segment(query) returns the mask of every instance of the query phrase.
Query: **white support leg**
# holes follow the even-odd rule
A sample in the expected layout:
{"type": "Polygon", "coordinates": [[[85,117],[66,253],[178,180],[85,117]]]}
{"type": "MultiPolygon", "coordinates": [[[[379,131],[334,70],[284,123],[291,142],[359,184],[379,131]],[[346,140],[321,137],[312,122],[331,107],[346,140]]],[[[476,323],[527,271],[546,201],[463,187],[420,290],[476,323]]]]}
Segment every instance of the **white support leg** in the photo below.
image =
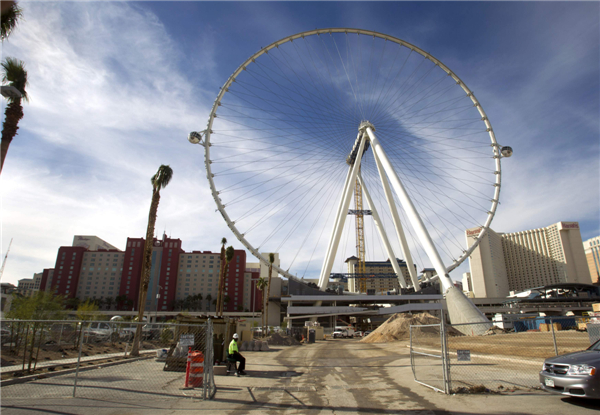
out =
{"type": "Polygon", "coordinates": [[[382,222],[379,216],[374,203],[373,202],[368,191],[365,183],[359,173],[358,178],[368,205],[372,212],[373,219],[388,256],[391,264],[398,279],[399,283],[402,288],[406,288],[406,283],[402,272],[397,261],[396,257],[390,244],[382,222]]]}
{"type": "Polygon", "coordinates": [[[392,218],[402,251],[410,276],[415,291],[420,291],[420,286],[418,280],[417,274],[408,245],[399,216],[397,208],[393,198],[390,186],[378,156],[374,153],[375,160],[389,208],[392,214],[392,218]]]}
{"type": "Polygon", "coordinates": [[[449,315],[452,322],[456,324],[463,323],[474,323],[469,325],[459,326],[461,331],[466,334],[477,335],[482,334],[492,325],[487,318],[464,294],[461,290],[455,287],[447,272],[442,260],[434,245],[432,240],[412,202],[383,149],[370,126],[366,126],[366,131],[370,139],[374,154],[380,159],[383,168],[388,176],[395,191],[407,215],[409,220],[428,256],[437,272],[445,295],[449,315]]]}
{"type": "Polygon", "coordinates": [[[370,139],[374,154],[379,158],[383,168],[388,176],[393,187],[421,243],[438,274],[444,291],[454,286],[452,281],[446,271],[446,268],[424,224],[403,185],[393,168],[385,152],[380,144],[371,128],[367,126],[366,131],[370,139]]]}
{"type": "Polygon", "coordinates": [[[362,156],[366,140],[366,135],[359,133],[361,137],[357,156],[355,161],[351,168],[351,171],[346,184],[338,211],[338,216],[334,225],[326,257],[324,261],[319,280],[319,287],[322,291],[326,290],[328,281],[336,254],[350,202],[355,182],[360,168],[362,156]]]}
{"type": "MultiPolygon", "coordinates": [[[[323,268],[327,262],[328,263],[332,248],[336,229],[338,228],[338,224],[341,218],[345,218],[347,212],[343,211],[344,200],[349,189],[350,179],[352,172],[352,166],[349,166],[342,193],[338,206],[335,217],[334,224],[325,256],[323,268]]],[[[319,286],[321,286],[321,275],[319,281],[319,286]]],[[[343,229],[343,223],[342,226],[343,229]]]]}

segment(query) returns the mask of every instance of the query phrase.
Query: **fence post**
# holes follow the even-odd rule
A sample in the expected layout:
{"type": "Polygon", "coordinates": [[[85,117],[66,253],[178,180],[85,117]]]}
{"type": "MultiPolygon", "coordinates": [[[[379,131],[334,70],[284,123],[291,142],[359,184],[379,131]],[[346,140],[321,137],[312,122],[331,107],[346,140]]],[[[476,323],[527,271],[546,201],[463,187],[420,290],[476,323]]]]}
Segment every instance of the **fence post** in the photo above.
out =
{"type": "MultiPolygon", "coordinates": [[[[204,361],[203,384],[203,400],[206,400],[207,383],[207,374],[209,355],[209,344],[208,340],[209,332],[209,325],[210,319],[207,319],[207,321],[205,325],[205,345],[204,349],[205,351],[204,361]]],[[[211,376],[208,376],[209,380],[211,376]]]]}
{"type": "Polygon", "coordinates": [[[442,363],[443,376],[444,386],[444,394],[450,394],[450,387],[449,366],[446,339],[446,328],[444,311],[440,309],[440,317],[441,315],[440,323],[440,327],[442,363]]]}
{"type": "Polygon", "coordinates": [[[84,323],[80,321],[81,327],[79,343],[79,348],[77,364],[76,369],[76,374],[75,378],[74,383],[73,397],[76,397],[76,393],[78,377],[79,370],[83,344],[84,327],[84,323]]]}
{"type": "Polygon", "coordinates": [[[553,342],[555,351],[555,355],[558,356],[558,351],[556,337],[554,327],[553,319],[551,317],[550,320],[550,324],[552,328],[552,330],[553,342]]]}
{"type": "Polygon", "coordinates": [[[409,335],[410,353],[411,367],[413,374],[414,379],[416,379],[416,373],[414,361],[413,346],[413,325],[409,326],[409,335]]]}

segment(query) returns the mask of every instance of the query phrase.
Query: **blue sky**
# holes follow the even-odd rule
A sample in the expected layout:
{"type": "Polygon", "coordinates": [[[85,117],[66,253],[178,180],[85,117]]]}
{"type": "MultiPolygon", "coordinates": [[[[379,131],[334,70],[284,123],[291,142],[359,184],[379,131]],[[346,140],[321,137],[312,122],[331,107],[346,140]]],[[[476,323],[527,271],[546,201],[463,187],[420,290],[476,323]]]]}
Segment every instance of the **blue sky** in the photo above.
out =
{"type": "Polygon", "coordinates": [[[151,190],[149,180],[160,164],[170,164],[176,172],[172,183],[163,192],[156,231],[184,240],[184,250],[217,250],[222,235],[241,248],[216,211],[205,177],[201,148],[192,148],[185,138],[190,130],[204,130],[212,102],[229,75],[254,52],[274,41],[297,32],[326,27],[355,27],[389,34],[419,46],[446,64],[473,90],[489,116],[499,142],[513,147],[516,155],[504,162],[501,204],[491,228],[502,233],[546,226],[559,221],[580,221],[583,240],[600,235],[599,88],[599,2],[499,2],[489,3],[467,2],[243,2],[21,2],[25,18],[15,33],[2,46],[2,57],[13,56],[25,61],[29,71],[31,103],[25,105],[18,137],[12,142],[0,181],[2,205],[1,255],[14,240],[2,280],[15,283],[53,265],[58,247],[71,244],[73,235],[97,235],[123,250],[127,236],[144,236],[151,190]]]}

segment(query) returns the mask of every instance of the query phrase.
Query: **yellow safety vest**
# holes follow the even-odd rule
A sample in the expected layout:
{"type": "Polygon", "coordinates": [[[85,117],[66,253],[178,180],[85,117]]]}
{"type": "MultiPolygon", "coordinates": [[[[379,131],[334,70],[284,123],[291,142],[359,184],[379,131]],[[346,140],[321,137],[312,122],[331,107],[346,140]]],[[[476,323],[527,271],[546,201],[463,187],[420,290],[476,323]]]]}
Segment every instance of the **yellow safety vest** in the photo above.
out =
{"type": "Polygon", "coordinates": [[[234,340],[232,340],[229,346],[229,354],[231,355],[235,353],[233,352],[239,352],[238,350],[238,346],[236,341],[234,340]]]}

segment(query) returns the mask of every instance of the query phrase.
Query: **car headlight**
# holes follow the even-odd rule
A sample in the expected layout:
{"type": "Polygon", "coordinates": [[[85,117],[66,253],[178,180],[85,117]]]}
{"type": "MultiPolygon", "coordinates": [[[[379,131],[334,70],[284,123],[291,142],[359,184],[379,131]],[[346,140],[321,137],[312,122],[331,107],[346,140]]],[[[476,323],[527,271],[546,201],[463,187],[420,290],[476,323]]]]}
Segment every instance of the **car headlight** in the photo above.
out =
{"type": "Polygon", "coordinates": [[[587,364],[583,364],[579,365],[574,365],[570,366],[570,367],[567,374],[570,375],[587,375],[591,376],[595,374],[596,372],[596,368],[587,364]]]}

